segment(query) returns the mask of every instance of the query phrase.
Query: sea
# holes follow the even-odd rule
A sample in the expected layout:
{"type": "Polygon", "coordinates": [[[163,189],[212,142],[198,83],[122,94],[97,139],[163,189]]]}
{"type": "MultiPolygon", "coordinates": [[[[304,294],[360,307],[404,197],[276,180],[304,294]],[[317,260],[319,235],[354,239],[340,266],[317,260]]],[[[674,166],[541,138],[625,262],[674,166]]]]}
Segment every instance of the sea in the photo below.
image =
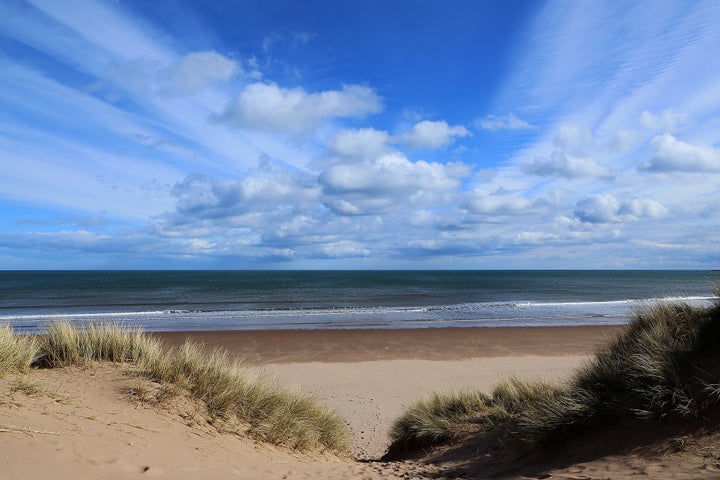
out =
{"type": "Polygon", "coordinates": [[[463,327],[605,325],[623,324],[638,310],[657,302],[672,301],[703,305],[713,302],[718,273],[713,271],[643,270],[619,271],[544,270],[404,271],[0,271],[0,322],[21,333],[40,333],[51,322],[63,320],[78,324],[113,322],[155,331],[303,329],[385,329],[463,327]]]}

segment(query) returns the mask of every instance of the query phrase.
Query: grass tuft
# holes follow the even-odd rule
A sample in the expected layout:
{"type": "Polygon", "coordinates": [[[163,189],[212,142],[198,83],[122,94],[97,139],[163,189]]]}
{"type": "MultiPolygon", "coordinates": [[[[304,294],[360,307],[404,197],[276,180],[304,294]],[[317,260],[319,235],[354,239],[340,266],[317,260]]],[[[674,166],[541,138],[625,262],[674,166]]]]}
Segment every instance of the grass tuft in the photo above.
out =
{"type": "Polygon", "coordinates": [[[37,366],[53,368],[74,365],[81,365],[91,361],[107,361],[119,363],[137,361],[150,350],[158,347],[153,340],[146,336],[138,329],[133,329],[117,324],[91,324],[84,328],[79,328],[66,321],[61,321],[52,324],[41,338],[37,366]]]}
{"type": "Polygon", "coordinates": [[[39,354],[39,348],[36,340],[32,338],[15,335],[11,328],[6,325],[0,325],[0,378],[8,373],[15,372],[27,372],[39,354]]]}
{"type": "Polygon", "coordinates": [[[479,391],[462,391],[451,393],[435,393],[428,398],[420,400],[408,409],[394,424],[391,430],[391,437],[394,443],[420,447],[446,441],[457,436],[463,425],[472,417],[487,414],[490,409],[491,403],[491,398],[479,391]]]}
{"type": "Polygon", "coordinates": [[[553,400],[564,392],[563,388],[550,382],[538,380],[534,381],[530,381],[514,376],[502,381],[496,385],[492,393],[492,401],[494,405],[501,406],[512,416],[519,415],[531,405],[553,400]]]}
{"type": "Polygon", "coordinates": [[[448,441],[473,428],[487,430],[495,426],[507,423],[517,418],[531,404],[545,401],[561,394],[562,389],[548,382],[531,382],[514,376],[497,384],[490,396],[478,391],[466,391],[451,393],[436,393],[426,399],[420,400],[408,409],[394,424],[391,431],[392,444],[397,444],[422,447],[448,441]]]}

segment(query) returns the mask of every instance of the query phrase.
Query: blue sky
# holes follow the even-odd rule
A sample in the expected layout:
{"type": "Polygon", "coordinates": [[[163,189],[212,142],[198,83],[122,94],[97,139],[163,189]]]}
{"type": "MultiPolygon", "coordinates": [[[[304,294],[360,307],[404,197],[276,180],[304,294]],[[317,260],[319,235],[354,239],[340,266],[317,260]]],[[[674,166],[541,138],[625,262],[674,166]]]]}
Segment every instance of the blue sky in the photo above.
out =
{"type": "Polygon", "coordinates": [[[718,268],[720,247],[720,65],[720,3],[713,1],[341,1],[161,1],[1,0],[0,13],[0,268],[718,268]]]}

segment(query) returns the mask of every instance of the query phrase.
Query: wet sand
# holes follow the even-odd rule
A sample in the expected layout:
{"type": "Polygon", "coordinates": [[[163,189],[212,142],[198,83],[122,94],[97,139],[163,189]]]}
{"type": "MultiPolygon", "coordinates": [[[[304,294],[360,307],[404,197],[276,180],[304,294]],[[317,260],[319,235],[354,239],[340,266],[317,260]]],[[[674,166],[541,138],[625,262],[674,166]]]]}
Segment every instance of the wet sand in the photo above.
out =
{"type": "Polygon", "coordinates": [[[196,341],[211,347],[223,348],[234,354],[241,355],[250,363],[256,364],[306,362],[350,362],[405,359],[440,360],[464,360],[474,358],[529,355],[556,356],[584,354],[606,338],[615,334],[620,327],[614,326],[587,326],[583,327],[528,327],[446,328],[375,330],[296,330],[164,332],[152,334],[169,344],[178,346],[188,340],[196,341]]]}

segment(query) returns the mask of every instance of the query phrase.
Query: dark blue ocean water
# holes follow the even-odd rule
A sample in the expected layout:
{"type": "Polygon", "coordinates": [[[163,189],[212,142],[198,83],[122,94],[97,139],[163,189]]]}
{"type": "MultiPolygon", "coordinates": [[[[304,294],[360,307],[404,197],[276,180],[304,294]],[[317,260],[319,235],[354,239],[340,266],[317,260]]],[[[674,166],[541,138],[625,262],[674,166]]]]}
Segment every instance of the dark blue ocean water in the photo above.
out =
{"type": "Polygon", "coordinates": [[[655,301],[673,299],[699,304],[711,301],[717,273],[708,271],[70,271],[60,272],[38,271],[0,271],[0,322],[10,324],[19,331],[36,331],[53,320],[64,319],[74,322],[113,321],[140,326],[149,331],[188,330],[319,328],[405,328],[461,326],[537,326],[623,324],[634,310],[655,301]]]}

